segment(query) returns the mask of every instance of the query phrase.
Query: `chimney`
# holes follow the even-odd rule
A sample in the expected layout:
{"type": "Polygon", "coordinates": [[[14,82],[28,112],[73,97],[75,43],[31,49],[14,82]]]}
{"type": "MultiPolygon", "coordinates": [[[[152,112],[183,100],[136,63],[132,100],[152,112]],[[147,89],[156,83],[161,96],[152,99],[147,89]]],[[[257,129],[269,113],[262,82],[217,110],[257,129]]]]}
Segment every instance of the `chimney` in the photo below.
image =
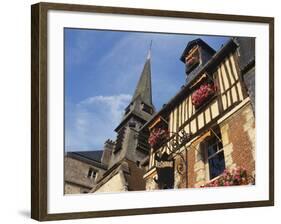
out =
{"type": "Polygon", "coordinates": [[[111,158],[111,156],[115,146],[115,142],[109,139],[107,139],[104,144],[104,148],[101,160],[102,163],[108,166],[109,166],[111,158]]]}

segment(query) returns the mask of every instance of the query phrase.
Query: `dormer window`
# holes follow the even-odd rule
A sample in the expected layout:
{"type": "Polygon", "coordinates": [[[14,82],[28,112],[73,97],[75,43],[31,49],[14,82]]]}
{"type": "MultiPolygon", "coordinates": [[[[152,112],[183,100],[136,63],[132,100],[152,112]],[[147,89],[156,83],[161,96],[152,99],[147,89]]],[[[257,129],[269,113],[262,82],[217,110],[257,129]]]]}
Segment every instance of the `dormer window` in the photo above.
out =
{"type": "Polygon", "coordinates": [[[185,58],[186,70],[187,73],[189,73],[197,67],[200,63],[198,46],[195,46],[195,47],[191,49],[188,53],[185,58]]]}
{"type": "Polygon", "coordinates": [[[212,58],[216,51],[210,47],[207,43],[205,43],[202,39],[198,38],[193,40],[189,42],[188,43],[181,56],[180,59],[185,65],[185,71],[187,76],[186,80],[188,84],[193,79],[196,74],[196,71],[198,71],[212,58]]]}

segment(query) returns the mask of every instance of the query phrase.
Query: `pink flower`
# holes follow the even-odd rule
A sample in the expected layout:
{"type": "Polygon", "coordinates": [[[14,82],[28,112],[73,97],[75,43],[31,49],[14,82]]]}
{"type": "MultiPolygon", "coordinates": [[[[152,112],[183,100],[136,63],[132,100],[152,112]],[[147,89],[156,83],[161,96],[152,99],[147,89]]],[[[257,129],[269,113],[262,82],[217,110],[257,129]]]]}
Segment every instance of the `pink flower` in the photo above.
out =
{"type": "Polygon", "coordinates": [[[200,106],[211,96],[215,94],[217,88],[216,87],[214,84],[206,83],[204,84],[202,84],[198,89],[194,91],[191,97],[192,99],[192,103],[195,107],[199,107],[200,106]]]}
{"type": "Polygon", "coordinates": [[[226,181],[224,184],[224,186],[230,186],[230,182],[226,181]]]}
{"type": "Polygon", "coordinates": [[[239,181],[241,179],[240,175],[235,175],[234,178],[235,179],[239,181]]]}
{"type": "Polygon", "coordinates": [[[206,187],[210,187],[225,186],[244,185],[254,183],[254,178],[252,177],[248,177],[246,169],[240,167],[236,167],[231,170],[227,169],[225,169],[221,176],[220,176],[216,179],[202,186],[206,187]]]}
{"type": "Polygon", "coordinates": [[[151,131],[149,138],[148,137],[148,142],[151,146],[152,147],[156,146],[159,143],[164,140],[168,137],[168,131],[167,129],[155,128],[151,131]]]}

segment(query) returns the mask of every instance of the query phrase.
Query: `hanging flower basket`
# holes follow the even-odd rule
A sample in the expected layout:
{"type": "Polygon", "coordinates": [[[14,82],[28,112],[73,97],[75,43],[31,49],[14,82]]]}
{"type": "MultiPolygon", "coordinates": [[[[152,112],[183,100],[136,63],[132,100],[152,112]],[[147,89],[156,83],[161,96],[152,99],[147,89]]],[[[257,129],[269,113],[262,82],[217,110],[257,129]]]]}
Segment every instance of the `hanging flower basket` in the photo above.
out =
{"type": "Polygon", "coordinates": [[[198,89],[194,91],[191,97],[192,99],[192,103],[195,107],[196,109],[200,107],[201,106],[214,95],[217,89],[215,85],[212,83],[204,83],[206,84],[202,84],[198,89]]]}
{"type": "Polygon", "coordinates": [[[245,185],[254,184],[254,179],[252,176],[248,175],[246,169],[242,167],[237,167],[231,170],[226,169],[221,176],[220,176],[216,179],[206,184],[201,186],[202,187],[211,187],[228,186],[232,186],[245,185]]]}
{"type": "Polygon", "coordinates": [[[168,135],[168,130],[166,129],[158,128],[154,128],[150,133],[150,135],[148,141],[148,142],[152,148],[156,148],[160,147],[163,142],[167,139],[168,135]]]}

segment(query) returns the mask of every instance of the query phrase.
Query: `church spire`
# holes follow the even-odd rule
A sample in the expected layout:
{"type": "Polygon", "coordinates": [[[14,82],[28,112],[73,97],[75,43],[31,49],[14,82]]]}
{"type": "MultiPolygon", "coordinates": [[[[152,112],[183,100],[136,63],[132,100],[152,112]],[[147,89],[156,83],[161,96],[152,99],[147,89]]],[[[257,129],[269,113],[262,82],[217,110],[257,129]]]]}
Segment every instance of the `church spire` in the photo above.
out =
{"type": "Polygon", "coordinates": [[[151,41],[149,50],[147,56],[146,61],[144,66],[139,80],[132,99],[132,103],[139,96],[142,101],[142,102],[149,106],[153,108],[152,99],[152,95],[151,76],[151,51],[152,41],[151,41]]]}
{"type": "Polygon", "coordinates": [[[138,134],[141,128],[147,121],[151,119],[155,111],[155,109],[152,103],[151,71],[151,42],[150,47],[147,56],[142,72],[137,85],[131,101],[126,108],[122,119],[119,125],[114,129],[117,133],[117,137],[115,143],[113,155],[111,162],[111,164],[115,164],[119,161],[121,161],[124,157],[131,161],[141,161],[147,154],[146,150],[141,142],[140,137],[136,137],[136,131],[138,134]],[[122,153],[115,153],[122,149],[122,153]]]}

